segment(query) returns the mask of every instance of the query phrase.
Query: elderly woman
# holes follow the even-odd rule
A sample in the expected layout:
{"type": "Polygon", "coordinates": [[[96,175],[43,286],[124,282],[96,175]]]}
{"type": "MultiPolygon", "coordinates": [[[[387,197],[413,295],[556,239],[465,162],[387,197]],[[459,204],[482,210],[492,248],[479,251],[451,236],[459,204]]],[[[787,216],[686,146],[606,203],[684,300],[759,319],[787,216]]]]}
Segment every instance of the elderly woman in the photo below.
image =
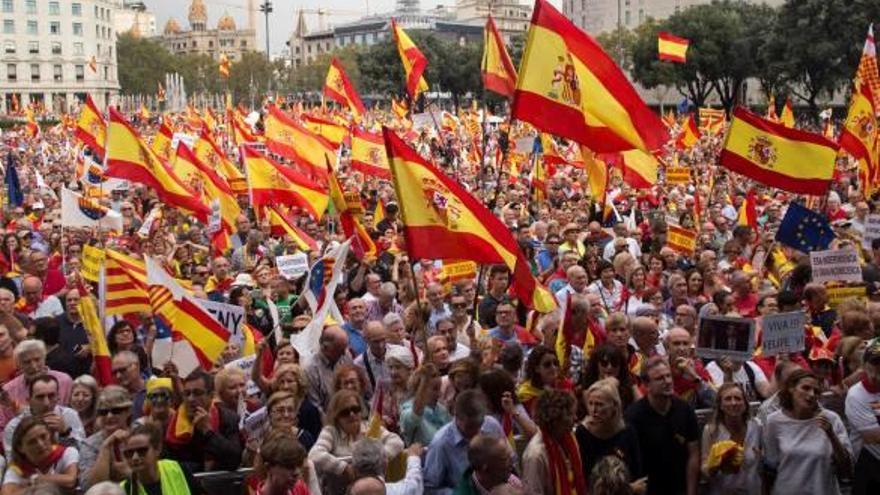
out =
{"type": "Polygon", "coordinates": [[[247,439],[244,465],[250,465],[257,455],[261,444],[266,436],[276,431],[283,431],[291,435],[307,450],[311,449],[317,439],[306,430],[299,428],[297,414],[299,410],[300,403],[305,397],[295,395],[290,392],[280,391],[272,394],[267,401],[265,409],[268,421],[256,425],[259,429],[250,432],[247,439]]]}
{"type": "Polygon", "coordinates": [[[759,423],[750,416],[749,404],[741,385],[729,381],[718,387],[712,420],[703,429],[701,453],[703,476],[708,480],[709,488],[706,493],[713,494],[746,493],[761,493],[761,480],[759,474],[761,439],[761,428],[759,423]],[[735,456],[741,463],[737,466],[727,466],[708,461],[715,445],[726,441],[735,441],[738,452],[735,456]]]}
{"type": "MultiPolygon", "coordinates": [[[[288,392],[294,396],[299,404],[297,416],[297,425],[306,431],[315,439],[321,430],[321,414],[319,410],[306,396],[307,384],[305,374],[298,365],[286,364],[277,368],[270,386],[271,393],[282,392],[288,392]]],[[[252,441],[251,436],[260,436],[267,426],[269,419],[267,407],[263,407],[249,415],[245,420],[243,430],[249,433],[248,443],[252,441]]]]}
{"type": "Polygon", "coordinates": [[[540,430],[529,442],[523,454],[522,465],[523,479],[527,493],[532,495],[580,494],[586,493],[587,486],[577,441],[572,431],[575,419],[575,400],[570,393],[559,390],[548,390],[537,399],[535,420],[540,430]]]}
{"type": "Polygon", "coordinates": [[[379,382],[373,396],[373,404],[371,410],[376,410],[381,413],[383,426],[389,430],[395,432],[400,432],[399,404],[408,397],[408,379],[414,368],[413,354],[406,347],[396,346],[389,346],[384,359],[388,375],[388,380],[379,382]]]}
{"type": "MultiPolygon", "coordinates": [[[[363,407],[361,398],[350,390],[341,390],[333,395],[328,406],[327,423],[309,454],[309,459],[314,463],[322,484],[322,493],[343,494],[356,477],[351,461],[354,444],[366,435],[367,429],[366,422],[362,420],[363,407]]],[[[404,445],[399,436],[380,427],[379,439],[383,444],[388,461],[395,458],[403,451],[404,445]]]]}
{"type": "Polygon", "coordinates": [[[775,495],[812,493],[841,494],[836,477],[846,477],[852,468],[852,449],[843,423],[838,415],[819,406],[819,386],[817,377],[811,372],[798,368],[789,374],[779,394],[779,399],[782,409],[769,415],[763,430],[763,462],[765,469],[764,490],[775,495]]]}
{"type": "Polygon", "coordinates": [[[446,407],[439,403],[441,382],[441,378],[438,369],[431,363],[424,363],[412,376],[409,381],[409,389],[411,398],[400,404],[400,414],[401,434],[407,446],[416,443],[423,445],[428,445],[438,430],[452,419],[446,407]]]}
{"type": "Polygon", "coordinates": [[[572,383],[560,373],[560,365],[554,350],[544,345],[537,345],[529,354],[525,366],[525,380],[517,390],[517,396],[531,416],[535,416],[535,404],[538,397],[548,390],[556,389],[572,391],[572,383]]]}
{"type": "Polygon", "coordinates": [[[29,486],[44,483],[54,485],[59,488],[72,491],[76,487],[77,481],[79,454],[75,448],[58,445],[53,442],[53,436],[47,424],[40,418],[29,416],[21,421],[13,435],[12,458],[3,478],[1,494],[6,495],[16,495],[24,493],[29,486]]]}
{"type": "Polygon", "coordinates": [[[121,481],[126,475],[126,465],[120,453],[129,432],[129,428],[132,418],[132,400],[128,392],[122,387],[115,385],[109,385],[102,390],[98,398],[97,407],[97,422],[99,430],[80,445],[80,484],[84,489],[98,482],[106,480],[121,481]]]}
{"type": "Polygon", "coordinates": [[[367,379],[362,369],[352,364],[343,364],[338,366],[334,372],[334,379],[333,381],[334,391],[345,389],[351,390],[364,397],[367,386],[367,379]]]}
{"type": "Polygon", "coordinates": [[[222,368],[215,376],[215,390],[219,405],[236,414],[240,418],[246,417],[248,412],[244,397],[246,389],[246,374],[242,369],[234,367],[222,368]]]}
{"type": "Polygon", "coordinates": [[[464,358],[453,362],[450,367],[448,374],[442,377],[441,386],[441,394],[440,403],[444,405],[447,409],[451,408],[459,392],[477,387],[479,376],[479,364],[471,358],[464,358]]]}
{"type": "Polygon", "coordinates": [[[89,375],[81,375],[74,380],[71,389],[70,407],[77,412],[87,435],[92,435],[96,429],[96,407],[98,396],[98,385],[95,379],[89,375]]]}

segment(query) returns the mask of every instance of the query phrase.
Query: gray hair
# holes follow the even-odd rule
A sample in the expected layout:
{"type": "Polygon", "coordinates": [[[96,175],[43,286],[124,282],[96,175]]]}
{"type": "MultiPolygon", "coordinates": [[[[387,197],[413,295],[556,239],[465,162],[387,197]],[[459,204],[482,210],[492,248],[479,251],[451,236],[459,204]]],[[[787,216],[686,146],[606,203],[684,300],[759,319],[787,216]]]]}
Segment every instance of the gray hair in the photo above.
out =
{"type": "Polygon", "coordinates": [[[36,339],[28,339],[20,342],[15,348],[13,352],[14,361],[19,365],[22,355],[38,351],[44,359],[47,352],[46,347],[44,342],[36,339]]]}
{"type": "Polygon", "coordinates": [[[394,312],[390,312],[383,317],[382,322],[387,328],[394,324],[398,323],[402,323],[403,321],[400,315],[394,312]]]}
{"type": "Polygon", "coordinates": [[[483,434],[481,433],[472,438],[468,447],[467,454],[468,460],[471,466],[476,470],[482,469],[487,464],[498,454],[498,447],[501,442],[507,442],[504,438],[495,435],[483,434]]]}
{"type": "Polygon", "coordinates": [[[109,481],[101,481],[90,488],[85,493],[85,495],[126,495],[120,484],[109,481]]]}
{"type": "Polygon", "coordinates": [[[389,281],[390,282],[385,282],[381,284],[379,291],[379,295],[384,295],[392,298],[396,297],[397,291],[397,287],[394,283],[389,281]]]}
{"type": "Polygon", "coordinates": [[[113,357],[113,359],[122,358],[130,364],[139,363],[139,357],[133,351],[124,350],[116,353],[113,357]]]}
{"type": "Polygon", "coordinates": [[[9,296],[13,298],[14,301],[16,298],[14,293],[13,292],[6,288],[0,288],[0,294],[4,294],[9,296]]]}
{"type": "Polygon", "coordinates": [[[384,476],[386,468],[386,464],[384,448],[381,442],[377,440],[368,438],[364,438],[355,443],[352,454],[352,465],[358,477],[373,476],[384,476]]]}

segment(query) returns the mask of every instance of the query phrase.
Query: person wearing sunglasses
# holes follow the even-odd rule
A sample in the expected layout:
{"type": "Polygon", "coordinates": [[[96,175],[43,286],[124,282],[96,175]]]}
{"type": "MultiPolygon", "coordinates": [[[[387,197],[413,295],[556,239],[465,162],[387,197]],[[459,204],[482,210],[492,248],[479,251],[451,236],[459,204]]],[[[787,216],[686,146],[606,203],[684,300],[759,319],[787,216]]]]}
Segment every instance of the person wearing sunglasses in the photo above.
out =
{"type": "MultiPolygon", "coordinates": [[[[317,441],[309,453],[309,458],[314,464],[320,479],[322,493],[346,493],[347,488],[355,481],[355,471],[351,461],[355,443],[365,437],[368,429],[367,423],[363,419],[363,402],[361,396],[350,390],[344,389],[337,392],[331,397],[327,410],[326,425],[322,430],[317,441]]],[[[378,439],[382,442],[387,460],[395,459],[403,450],[404,444],[400,437],[390,432],[383,427],[379,427],[378,439]]]]}
{"type": "Polygon", "coordinates": [[[166,431],[174,407],[176,403],[174,393],[172,379],[167,377],[151,377],[146,384],[146,398],[144,404],[144,416],[142,416],[135,421],[136,424],[143,424],[152,423],[161,427],[161,431],[166,431]]]}
{"type": "Polygon", "coordinates": [[[128,477],[120,484],[125,492],[141,495],[159,494],[164,495],[196,495],[205,493],[203,489],[191,472],[176,461],[169,459],[160,458],[162,441],[162,432],[155,424],[141,424],[134,427],[130,435],[125,442],[122,453],[128,468],[128,477]]]}
{"type": "Polygon", "coordinates": [[[98,431],[80,444],[80,486],[85,489],[98,482],[106,480],[121,481],[125,478],[127,467],[121,453],[122,446],[129,433],[129,427],[131,423],[133,402],[129,394],[123,387],[116,385],[108,385],[99,394],[97,405],[97,419],[98,431]]]}

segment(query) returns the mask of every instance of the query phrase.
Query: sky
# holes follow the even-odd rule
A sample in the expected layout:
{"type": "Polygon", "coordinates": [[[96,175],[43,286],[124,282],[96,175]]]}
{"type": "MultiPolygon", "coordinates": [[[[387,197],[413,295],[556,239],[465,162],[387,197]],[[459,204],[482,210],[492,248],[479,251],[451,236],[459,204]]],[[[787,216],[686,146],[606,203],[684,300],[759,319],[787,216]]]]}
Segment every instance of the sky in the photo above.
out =
{"type": "MultiPolygon", "coordinates": [[[[323,8],[329,11],[325,18],[328,27],[332,24],[339,24],[355,20],[366,14],[368,6],[370,14],[392,11],[397,0],[272,0],[273,10],[269,20],[270,44],[271,52],[276,55],[283,49],[293,29],[298,8],[313,9],[323,8]]],[[[160,34],[168,18],[174,16],[184,29],[188,29],[187,16],[191,0],[143,0],[149,10],[156,14],[157,22],[157,30],[160,34]]],[[[234,18],[239,27],[245,27],[247,18],[245,8],[248,0],[204,0],[208,10],[208,26],[215,27],[218,19],[227,12],[234,18]]],[[[257,16],[257,40],[260,47],[265,47],[265,16],[258,11],[257,16]]],[[[422,7],[428,9],[439,5],[452,5],[456,0],[422,0],[422,7]]],[[[306,15],[307,24],[310,30],[317,30],[319,26],[318,15],[306,15]]],[[[550,0],[557,7],[561,4],[561,0],[550,0]]],[[[258,6],[265,0],[253,0],[258,6]]]]}

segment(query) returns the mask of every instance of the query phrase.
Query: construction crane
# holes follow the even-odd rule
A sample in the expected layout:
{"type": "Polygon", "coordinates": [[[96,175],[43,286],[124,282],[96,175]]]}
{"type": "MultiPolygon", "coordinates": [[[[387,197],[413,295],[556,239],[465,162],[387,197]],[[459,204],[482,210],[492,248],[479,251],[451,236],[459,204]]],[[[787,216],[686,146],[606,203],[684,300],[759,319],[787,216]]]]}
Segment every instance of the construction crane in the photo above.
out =
{"type": "MultiPolygon", "coordinates": [[[[326,9],[325,8],[311,9],[298,9],[306,14],[317,15],[319,24],[319,30],[322,31],[325,29],[325,16],[329,14],[332,15],[345,15],[360,16],[364,14],[364,11],[356,10],[326,9]]],[[[369,15],[369,9],[368,0],[367,0],[367,15],[369,15]]]]}

